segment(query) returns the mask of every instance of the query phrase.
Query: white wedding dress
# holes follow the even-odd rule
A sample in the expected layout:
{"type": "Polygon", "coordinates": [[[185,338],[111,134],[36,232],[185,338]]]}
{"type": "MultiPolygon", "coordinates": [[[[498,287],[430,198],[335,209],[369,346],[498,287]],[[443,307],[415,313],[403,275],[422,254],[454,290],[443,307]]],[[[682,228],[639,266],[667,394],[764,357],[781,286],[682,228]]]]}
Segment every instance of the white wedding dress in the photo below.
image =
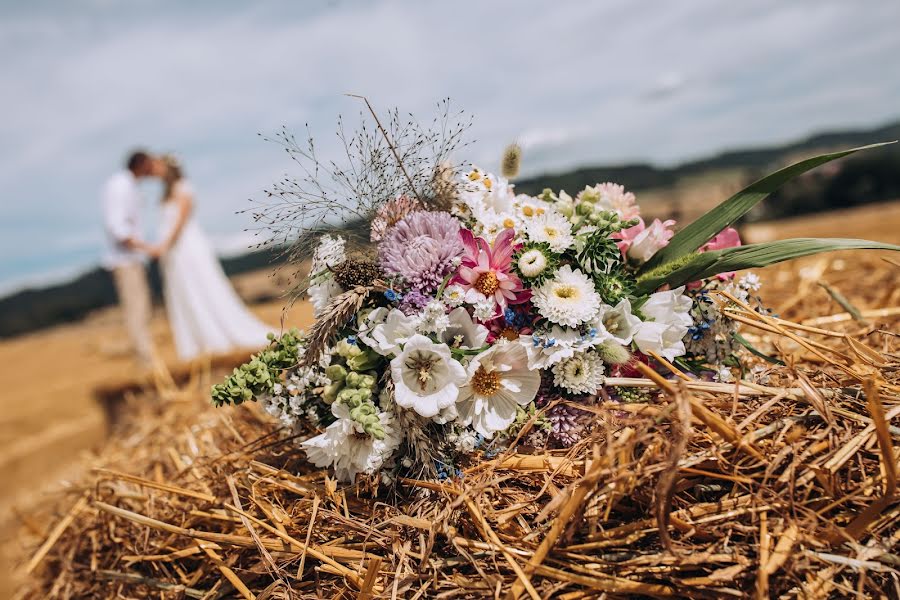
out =
{"type": "MultiPolygon", "coordinates": [[[[259,349],[267,343],[266,334],[273,330],[261,322],[248,310],[230,284],[207,237],[191,215],[185,223],[177,240],[160,260],[165,304],[178,356],[184,361],[203,354],[221,353],[237,348],[259,349]]],[[[165,202],[162,207],[160,239],[167,239],[177,223],[179,210],[176,202],[165,202]]],[[[176,183],[186,192],[190,192],[189,183],[183,181],[176,183]]]]}

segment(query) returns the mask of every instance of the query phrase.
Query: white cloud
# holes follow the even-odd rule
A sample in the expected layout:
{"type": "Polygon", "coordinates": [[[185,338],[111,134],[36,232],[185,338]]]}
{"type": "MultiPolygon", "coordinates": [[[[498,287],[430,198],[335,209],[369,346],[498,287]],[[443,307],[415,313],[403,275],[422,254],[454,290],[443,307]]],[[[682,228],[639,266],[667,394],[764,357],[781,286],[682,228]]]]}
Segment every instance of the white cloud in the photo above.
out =
{"type": "MultiPolygon", "coordinates": [[[[0,101],[0,217],[45,251],[56,248],[65,261],[63,235],[88,236],[97,231],[97,188],[133,143],[178,152],[199,191],[199,218],[212,232],[239,232],[249,224],[233,212],[290,166],[278,149],[259,141],[255,134],[309,122],[325,154],[334,149],[333,129],[338,112],[353,117],[362,107],[343,93],[366,93],[379,108],[395,106],[430,118],[435,101],[450,95],[455,105],[476,114],[470,160],[489,168],[495,166],[503,145],[516,138],[526,146],[524,171],[557,170],[579,164],[639,159],[669,162],[743,144],[788,139],[824,127],[872,124],[896,116],[900,74],[886,67],[900,51],[894,23],[900,22],[900,4],[868,3],[865,9],[840,1],[723,3],[707,0],[689,3],[657,2],[552,3],[529,1],[488,3],[340,2],[325,4],[276,2],[255,4],[150,2],[116,3],[94,0],[43,5],[36,3],[0,7],[0,52],[11,59],[0,64],[4,90],[0,101]]],[[[18,244],[0,259],[0,280],[21,273],[15,261],[30,249],[18,244]]]]}

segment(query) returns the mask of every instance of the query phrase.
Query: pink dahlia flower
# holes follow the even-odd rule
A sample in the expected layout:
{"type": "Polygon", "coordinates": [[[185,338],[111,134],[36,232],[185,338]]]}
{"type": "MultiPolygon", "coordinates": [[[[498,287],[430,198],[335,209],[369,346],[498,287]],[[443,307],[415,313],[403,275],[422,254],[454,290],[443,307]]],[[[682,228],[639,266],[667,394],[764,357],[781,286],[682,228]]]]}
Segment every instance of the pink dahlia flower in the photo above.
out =
{"type": "Polygon", "coordinates": [[[674,235],[672,228],[675,224],[674,220],[661,221],[656,218],[648,228],[640,217],[638,224],[632,227],[616,232],[611,236],[615,239],[621,240],[617,244],[624,257],[642,263],[648,261],[657,251],[666,246],[674,235]]]}
{"type": "Polygon", "coordinates": [[[506,229],[497,236],[492,247],[484,238],[477,238],[468,230],[462,229],[459,234],[465,248],[465,252],[454,282],[459,284],[465,289],[465,301],[470,304],[477,304],[492,300],[495,306],[495,316],[510,304],[516,304],[526,301],[530,294],[523,288],[521,280],[512,272],[512,258],[515,249],[513,243],[515,233],[513,229],[506,229]]]}
{"type": "Polygon", "coordinates": [[[388,230],[378,248],[379,264],[386,274],[402,278],[412,289],[423,292],[435,291],[445,277],[453,271],[465,249],[460,238],[460,225],[456,218],[445,212],[436,212],[420,210],[409,214],[388,230]]]}

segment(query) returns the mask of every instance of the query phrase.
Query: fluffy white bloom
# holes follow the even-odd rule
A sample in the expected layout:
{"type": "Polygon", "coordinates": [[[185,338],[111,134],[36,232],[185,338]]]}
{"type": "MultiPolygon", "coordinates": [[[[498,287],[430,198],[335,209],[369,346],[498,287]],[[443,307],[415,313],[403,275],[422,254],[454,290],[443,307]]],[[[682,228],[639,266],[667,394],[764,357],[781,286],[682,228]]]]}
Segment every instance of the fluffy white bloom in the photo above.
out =
{"type": "Polygon", "coordinates": [[[329,273],[329,277],[321,277],[317,279],[321,282],[316,284],[308,286],[307,293],[314,310],[314,317],[317,318],[322,314],[332,298],[342,293],[342,289],[329,273]]]}
{"type": "Polygon", "coordinates": [[[440,300],[431,300],[425,307],[419,317],[416,328],[418,332],[426,334],[435,334],[439,335],[447,329],[450,324],[445,305],[440,300]]]}
{"type": "Polygon", "coordinates": [[[537,370],[548,368],[558,362],[590,347],[592,343],[590,339],[580,335],[577,331],[560,327],[555,325],[548,331],[536,332],[532,334],[519,336],[519,343],[525,349],[528,359],[528,365],[530,369],[537,370]]]}
{"type": "Polygon", "coordinates": [[[311,269],[311,275],[316,276],[320,276],[329,269],[337,266],[346,260],[345,245],[345,241],[343,237],[339,236],[332,236],[327,234],[320,237],[318,245],[313,254],[311,269]]]}
{"type": "Polygon", "coordinates": [[[625,191],[624,186],[612,183],[602,183],[592,187],[588,186],[576,196],[578,201],[591,202],[595,203],[598,209],[609,211],[615,211],[623,221],[629,220],[638,217],[639,212],[635,202],[635,197],[633,193],[625,191]]]}
{"type": "Polygon", "coordinates": [[[547,243],[553,252],[562,253],[573,245],[575,240],[572,234],[572,224],[565,216],[553,210],[549,210],[529,220],[526,226],[526,232],[531,241],[547,243]]]}
{"type": "Polygon", "coordinates": [[[569,265],[565,265],[557,271],[554,277],[533,290],[532,302],[542,316],[554,323],[571,327],[575,327],[594,318],[601,304],[601,300],[589,278],[579,270],[572,270],[569,265]]]}
{"type": "Polygon", "coordinates": [[[429,418],[436,416],[440,411],[453,405],[457,400],[459,388],[466,380],[466,373],[464,367],[452,357],[449,347],[445,344],[435,343],[427,337],[418,334],[409,338],[404,345],[402,353],[396,356],[390,363],[391,373],[395,388],[395,401],[399,406],[412,409],[422,416],[429,418]]]}
{"type": "Polygon", "coordinates": [[[684,355],[686,351],[683,339],[693,322],[690,312],[693,303],[691,299],[684,295],[684,286],[674,289],[651,294],[640,310],[650,320],[641,324],[634,336],[634,342],[643,353],[654,352],[671,361],[676,357],[684,355]]]}
{"type": "Polygon", "coordinates": [[[527,251],[520,256],[517,263],[520,272],[526,277],[532,278],[537,276],[544,272],[547,267],[547,260],[542,251],[536,248],[527,251]]]}
{"type": "Polygon", "coordinates": [[[624,347],[630,344],[634,334],[641,322],[639,318],[632,314],[631,304],[628,298],[624,298],[614,307],[605,304],[601,305],[597,318],[591,323],[595,333],[594,341],[598,344],[609,340],[613,340],[624,347]]]}
{"type": "Polygon", "coordinates": [[[384,439],[380,440],[365,434],[360,424],[351,419],[347,407],[336,402],[332,406],[332,412],[337,420],[326,428],[323,433],[306,441],[301,444],[311,462],[319,468],[333,467],[337,478],[346,482],[352,482],[358,473],[372,474],[378,471],[400,445],[401,437],[394,427],[392,414],[385,412],[379,413],[379,418],[385,433],[384,439]]]}
{"type": "Polygon", "coordinates": [[[467,454],[473,452],[477,444],[477,436],[475,432],[468,429],[463,429],[453,442],[455,450],[458,452],[467,454]]]}
{"type": "Polygon", "coordinates": [[[484,437],[489,438],[496,432],[506,430],[515,420],[518,405],[526,405],[534,399],[540,385],[540,373],[528,368],[526,351],[521,344],[497,345],[474,357],[468,367],[468,381],[460,390],[458,408],[461,424],[466,426],[470,425],[484,437]]]}
{"type": "Polygon", "coordinates": [[[446,287],[443,292],[441,298],[449,307],[457,307],[464,303],[466,291],[463,287],[457,284],[453,284],[446,287]]]}
{"type": "Polygon", "coordinates": [[[749,291],[758,291],[761,287],[761,282],[757,274],[751,272],[744,275],[739,281],[739,286],[749,291]]]}
{"type": "Polygon", "coordinates": [[[497,310],[497,305],[492,297],[477,302],[474,306],[474,314],[475,318],[481,321],[487,321],[496,316],[497,310]]]}
{"type": "Polygon", "coordinates": [[[600,357],[595,352],[582,352],[565,359],[553,366],[552,371],[554,375],[554,384],[575,394],[595,394],[604,384],[604,366],[600,357]]]}
{"type": "Polygon", "coordinates": [[[416,328],[418,321],[416,317],[406,315],[398,309],[388,309],[384,307],[380,307],[371,311],[365,319],[359,330],[359,339],[376,352],[383,356],[394,356],[400,351],[400,347],[412,336],[416,334],[416,328]]]}
{"type": "Polygon", "coordinates": [[[459,307],[450,312],[448,316],[449,324],[447,328],[438,335],[438,339],[452,347],[459,348],[477,349],[483,347],[490,332],[485,326],[475,323],[465,308],[459,307]]]}

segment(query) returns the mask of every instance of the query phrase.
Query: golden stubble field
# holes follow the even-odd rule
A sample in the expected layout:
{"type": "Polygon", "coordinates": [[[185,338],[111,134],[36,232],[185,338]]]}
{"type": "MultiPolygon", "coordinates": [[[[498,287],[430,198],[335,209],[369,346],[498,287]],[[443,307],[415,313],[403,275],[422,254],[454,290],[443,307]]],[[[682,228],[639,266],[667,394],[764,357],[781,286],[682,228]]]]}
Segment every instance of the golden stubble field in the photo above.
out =
{"type": "MultiPolygon", "coordinates": [[[[20,516],[38,503],[46,491],[65,484],[65,478],[76,477],[93,452],[101,448],[108,429],[108,416],[94,394],[97,389],[140,377],[131,364],[116,310],[104,310],[79,323],[62,326],[0,343],[0,363],[3,367],[4,390],[0,418],[0,439],[5,450],[0,458],[0,473],[5,484],[0,495],[0,509],[7,520],[2,529],[8,533],[20,524],[20,516]]],[[[792,265],[778,266],[760,271],[766,283],[762,293],[769,305],[795,314],[808,306],[829,307],[830,313],[800,316],[810,318],[843,311],[818,283],[825,280],[864,311],[870,303],[887,301],[900,302],[900,257],[888,253],[850,252],[813,257],[792,265]],[[867,274],[880,268],[879,294],[863,288],[868,285],[867,274]],[[896,263],[885,280],[884,257],[896,263]]],[[[747,243],[790,237],[858,237],[900,244],[900,201],[895,202],[747,227],[742,231],[747,243]]],[[[283,301],[278,300],[253,306],[254,311],[277,331],[281,325],[306,327],[312,318],[308,305],[299,303],[284,312],[283,301]]],[[[174,352],[162,310],[157,310],[152,327],[163,358],[175,369],[174,352]]],[[[236,286],[247,297],[276,286],[266,272],[236,278],[236,286]]]]}

